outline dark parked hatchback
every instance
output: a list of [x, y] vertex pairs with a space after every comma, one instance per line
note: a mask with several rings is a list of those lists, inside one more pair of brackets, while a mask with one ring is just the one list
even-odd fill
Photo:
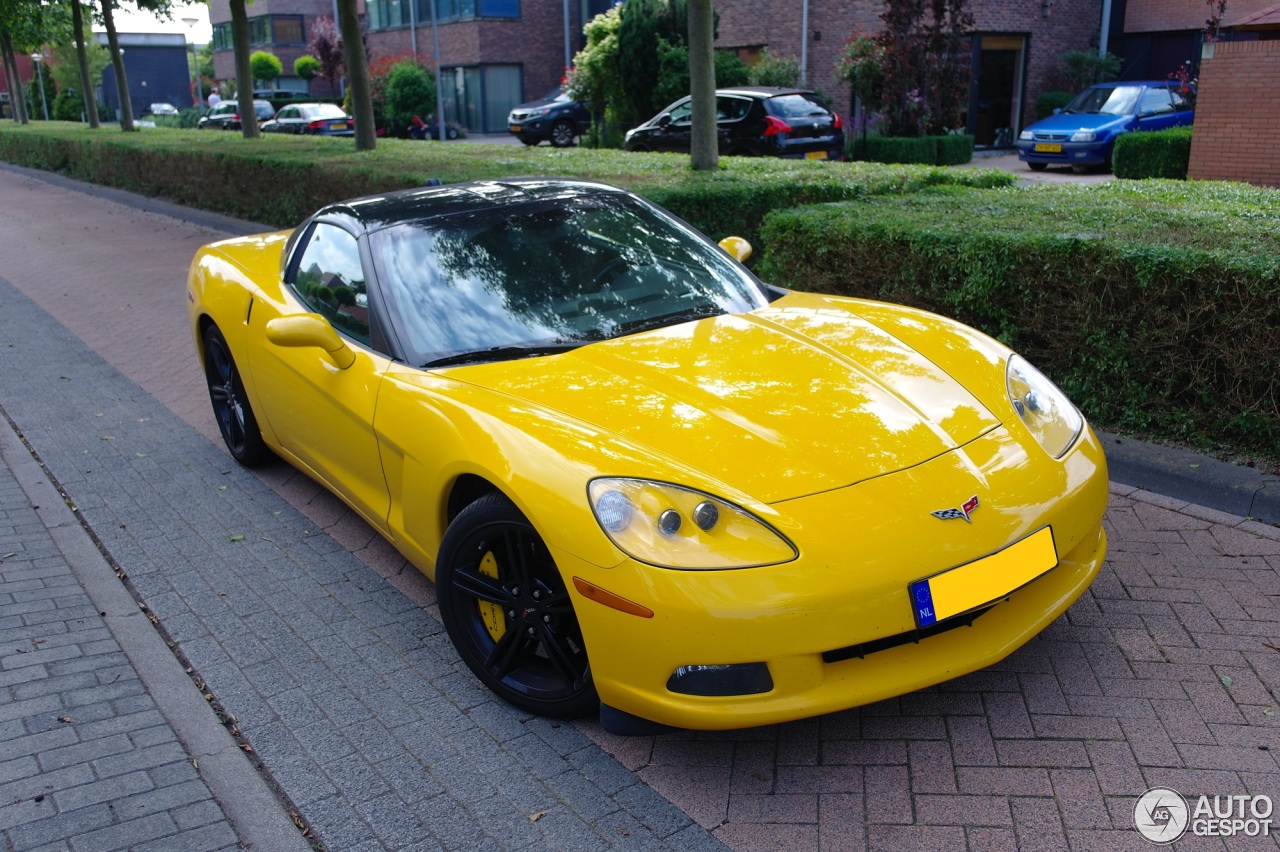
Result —
[[[224, 100], [198, 120], [197, 129], [203, 129], [241, 130], [242, 126], [238, 104], [235, 100]], [[273, 117], [274, 109], [269, 101], [254, 100], [253, 103], [257, 121], [260, 125]]]
[[575, 101], [566, 93], [558, 89], [543, 99], [514, 107], [508, 116], [508, 129], [523, 143], [530, 146], [549, 140], [554, 147], [569, 147], [575, 138], [587, 132], [591, 122], [590, 113], [584, 105]]
[[[843, 160], [844, 142], [841, 118], [814, 93], [806, 90], [760, 87], [742, 87], [716, 90], [716, 104], [720, 154], [731, 155]], [[653, 118], [627, 133], [624, 148], [631, 151], [690, 151], [692, 101], [686, 96], [672, 104]]]

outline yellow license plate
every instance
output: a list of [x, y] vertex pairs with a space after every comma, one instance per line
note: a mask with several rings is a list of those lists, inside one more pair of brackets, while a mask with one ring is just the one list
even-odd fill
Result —
[[1037, 143], [1034, 150], [1038, 153], [1059, 153], [1063, 150], [1061, 144], [1053, 143]]
[[344, 122], [335, 122], [330, 125], [331, 129], [338, 130], [344, 130], [348, 129], [348, 125]]
[[522, 125], [514, 124], [509, 125], [509, 132], [518, 133], [522, 131]]
[[810, 151], [805, 154], [806, 159], [827, 159], [828, 155], [826, 151]]
[[910, 584], [909, 588], [917, 625], [923, 628], [942, 620], [974, 610], [1007, 596], [1055, 567], [1059, 563], [1051, 527], [1045, 527], [1037, 532], [991, 555]]

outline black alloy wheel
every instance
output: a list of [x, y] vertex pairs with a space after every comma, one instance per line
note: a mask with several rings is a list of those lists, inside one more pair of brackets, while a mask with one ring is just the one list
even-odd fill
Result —
[[562, 119], [555, 122], [552, 126], [550, 132], [550, 138], [551, 144], [555, 147], [563, 148], [571, 146], [576, 134], [573, 122], [567, 119]]
[[464, 663], [497, 695], [517, 707], [546, 717], [571, 718], [592, 713], [599, 707], [583, 638], [567, 588], [544, 542], [521, 512], [501, 494], [491, 494], [469, 505], [452, 521], [441, 543], [436, 579], [441, 618]]
[[210, 325], [204, 333], [204, 363], [207, 383], [214, 414], [227, 449], [236, 461], [247, 467], [259, 466], [271, 458], [271, 452], [263, 440], [238, 371], [224, 337], [216, 326]]

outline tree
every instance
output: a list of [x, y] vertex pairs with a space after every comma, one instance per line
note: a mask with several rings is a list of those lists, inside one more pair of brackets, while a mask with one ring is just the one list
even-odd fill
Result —
[[255, 51], [250, 58], [250, 72], [253, 80], [262, 82], [267, 87], [283, 74], [283, 66], [278, 57], [268, 51]]
[[716, 79], [714, 59], [714, 16], [711, 0], [691, 0], [688, 11], [688, 43], [691, 98], [691, 165], [696, 170], [712, 170], [718, 167], [718, 132], [716, 110]]
[[110, 55], [96, 41], [86, 36], [87, 28], [83, 19], [83, 10], [79, 0], [70, 0], [73, 14], [73, 29], [79, 84], [82, 104], [90, 129], [97, 129], [100, 125], [96, 99], [93, 93], [102, 72], [110, 61]]
[[317, 58], [309, 54], [304, 54], [296, 59], [294, 63], [294, 71], [295, 75], [308, 82], [319, 75], [321, 68], [321, 64]]
[[317, 18], [313, 24], [308, 49], [320, 64], [319, 76], [329, 84], [331, 88], [336, 88], [339, 79], [343, 73], [344, 66], [342, 38], [333, 19], [325, 15]]
[[0, 51], [6, 76], [11, 88], [10, 106], [14, 120], [25, 125], [29, 120], [25, 102], [26, 98], [16, 62], [16, 51], [27, 52], [43, 43], [46, 39], [44, 16], [45, 7], [22, 0], [0, 0]]
[[242, 118], [241, 125], [243, 137], [247, 139], [259, 138], [260, 133], [253, 104], [253, 91], [246, 0], [229, 0], [232, 22], [232, 35], [235, 69], [236, 97], [239, 114]]
[[[658, 46], [659, 59], [657, 81], [653, 95], [654, 101], [662, 107], [691, 93], [691, 62], [689, 45], [683, 42], [674, 44], [661, 40]], [[748, 85], [751, 70], [735, 53], [725, 51], [713, 51], [713, 61], [717, 86], [724, 87]]]
[[882, 91], [882, 108], [888, 135], [903, 136], [939, 135], [957, 126], [968, 91], [970, 56], [960, 37], [973, 26], [973, 17], [968, 8], [968, 0], [886, 0], [886, 7], [881, 19], [886, 26], [879, 39], [884, 51]]
[[618, 32], [621, 20], [621, 5], [616, 5], [592, 19], [583, 27], [587, 45], [573, 57], [573, 66], [566, 75], [565, 88], [574, 99], [586, 104], [593, 115], [601, 132], [616, 116], [610, 114], [611, 106], [621, 103], [625, 96], [623, 90], [618, 62]]
[[436, 98], [436, 86], [434, 76], [413, 60], [398, 62], [392, 70], [385, 90], [385, 125], [390, 135], [405, 136], [414, 115], [428, 115], [434, 111]]
[[1063, 63], [1065, 75], [1069, 82], [1071, 93], [1078, 92], [1096, 83], [1114, 80], [1118, 75], [1122, 66], [1122, 58], [1110, 53], [1100, 57], [1095, 50], [1073, 50], [1062, 53], [1060, 57]]
[[366, 52], [355, 0], [337, 0], [338, 4], [340, 30], [344, 46], [344, 60], [351, 97], [352, 115], [355, 120], [356, 150], [374, 150], [376, 146], [376, 133], [370, 88], [370, 83]]
[[758, 60], [748, 67], [747, 85], [789, 88], [795, 88], [801, 86], [801, 72], [798, 59], [775, 56], [765, 47], [760, 53]]
[[657, 98], [661, 43], [686, 45], [688, 37], [688, 0], [628, 0], [621, 8], [618, 36], [618, 66], [623, 96], [621, 102], [613, 105], [622, 118], [632, 124], [648, 118], [668, 103]]

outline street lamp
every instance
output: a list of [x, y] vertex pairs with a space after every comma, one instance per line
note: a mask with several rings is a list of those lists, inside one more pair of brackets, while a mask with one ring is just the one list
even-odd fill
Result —
[[49, 120], [48, 106], [43, 81], [43, 76], [40, 69], [40, 64], [43, 57], [41, 52], [31, 53], [31, 57], [35, 66], [35, 74], [38, 80], [41, 94], [43, 117], [45, 121]]
[[181, 19], [188, 28], [192, 35], [190, 43], [192, 59], [192, 76], [193, 86], [192, 91], [193, 103], [193, 107], [200, 109], [203, 101], [201, 89], [199, 82], [199, 74], [198, 61], [195, 49], [194, 36], [194, 29], [199, 20], [197, 17], [185, 17]]

